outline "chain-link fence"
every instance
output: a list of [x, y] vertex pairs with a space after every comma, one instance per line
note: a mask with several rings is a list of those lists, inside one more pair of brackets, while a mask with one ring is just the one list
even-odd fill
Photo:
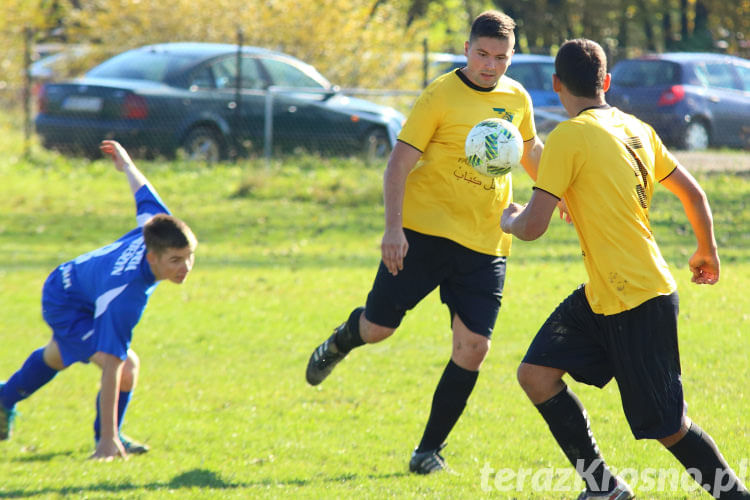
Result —
[[[136, 154], [151, 157], [183, 157], [213, 161], [244, 156], [272, 157], [304, 151], [325, 155], [361, 156], [385, 160], [420, 87], [435, 76], [429, 57], [417, 55], [403, 65], [417, 75], [411, 89], [386, 89], [336, 88], [311, 66], [284, 54], [242, 45], [186, 43], [158, 45], [129, 51], [111, 58], [115, 49], [80, 45], [32, 46], [29, 34], [24, 57], [25, 75], [0, 84], [0, 104], [30, 139], [38, 140], [45, 147], [75, 154], [98, 155], [98, 143], [105, 138], [117, 139]], [[677, 63], [665, 59], [658, 67], [652, 59], [638, 68], [653, 68], [663, 89], [637, 89], [642, 80], [616, 78], [608, 98], [611, 103], [650, 122], [670, 145], [687, 149], [702, 149], [709, 146], [750, 147], [750, 62], [741, 58], [695, 62], [696, 71], [712, 76], [701, 81], [670, 81], [667, 77], [687, 74], [687, 69], [666, 71]], [[538, 130], [544, 137], [563, 117], [539, 106], [536, 112]], [[83, 80], [67, 80], [102, 61], [106, 61]], [[650, 94], [655, 94], [653, 106], [646, 101]], [[710, 70], [701, 70], [701, 65], [711, 65]]]
[[172, 158], [179, 155], [211, 162], [241, 156], [274, 156], [303, 151], [325, 155], [364, 156], [371, 159], [387, 159], [404, 119], [403, 111], [407, 111], [419, 90], [340, 89], [329, 82], [312, 67], [288, 55], [259, 48], [224, 44], [175, 43], [130, 50], [109, 59], [79, 79], [69, 79], [91, 50], [77, 46], [64, 48], [31, 64], [33, 50], [27, 50], [27, 72], [23, 84], [0, 88], [0, 100], [4, 109], [23, 118], [22, 122], [27, 138], [34, 135], [43, 146], [72, 154], [97, 155], [101, 139], [116, 139], [137, 155]]

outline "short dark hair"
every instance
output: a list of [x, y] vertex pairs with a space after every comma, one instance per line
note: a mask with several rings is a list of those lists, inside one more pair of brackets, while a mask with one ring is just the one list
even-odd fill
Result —
[[162, 254], [171, 248], [180, 249], [188, 247], [194, 248], [197, 244], [197, 240], [192, 231], [185, 222], [173, 216], [161, 213], [153, 216], [143, 225], [143, 236], [147, 251], [158, 254]]
[[504, 39], [510, 38], [516, 26], [515, 21], [509, 16], [497, 10], [488, 10], [478, 15], [472, 23], [469, 39], [470, 42], [474, 42], [478, 37], [486, 37]]
[[599, 44], [591, 40], [585, 39], [575, 39], [567, 41], [560, 47], [555, 59], [555, 71], [558, 78], [574, 96], [595, 98], [603, 89], [603, 83], [607, 73], [607, 60], [605, 52]]

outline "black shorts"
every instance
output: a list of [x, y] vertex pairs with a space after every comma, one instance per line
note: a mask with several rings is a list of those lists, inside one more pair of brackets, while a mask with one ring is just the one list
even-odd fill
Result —
[[469, 330], [489, 338], [494, 327], [500, 307], [505, 277], [506, 258], [479, 253], [445, 238], [427, 235], [406, 229], [405, 234], [409, 245], [402, 270], [394, 277], [381, 262], [366, 304], [366, 318], [373, 323], [386, 327], [397, 328], [407, 311], [414, 307], [427, 295], [439, 285], [441, 299], [449, 308], [452, 316], [456, 313]]
[[677, 293], [653, 298], [632, 309], [613, 315], [596, 314], [591, 310], [582, 285], [562, 302], [545, 322], [532, 342], [523, 360], [527, 363], [565, 370], [577, 381], [603, 388], [614, 376], [619, 388], [623, 409], [635, 438], [660, 439], [675, 433], [679, 430], [685, 409], [683, 394], [677, 334], [677, 323], [679, 301]]

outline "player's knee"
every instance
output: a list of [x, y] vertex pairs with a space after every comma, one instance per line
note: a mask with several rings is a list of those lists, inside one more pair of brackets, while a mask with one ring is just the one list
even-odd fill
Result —
[[121, 378], [121, 390], [126, 391], [130, 391], [136, 386], [140, 365], [140, 359], [134, 351], [130, 350], [123, 366]]
[[389, 337], [397, 330], [394, 328], [382, 326], [371, 322], [363, 316], [360, 325], [360, 336], [365, 343], [377, 343]]
[[530, 395], [540, 390], [544, 384], [544, 378], [540, 374], [537, 366], [525, 363], [521, 363], [517, 370], [517, 379], [519, 384], [526, 393]]

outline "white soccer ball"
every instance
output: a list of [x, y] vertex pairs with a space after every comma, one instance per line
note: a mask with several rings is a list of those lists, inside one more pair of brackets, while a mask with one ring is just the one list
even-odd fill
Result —
[[471, 129], [466, 138], [465, 145], [465, 151], [468, 163], [481, 174], [492, 177], [503, 176], [519, 165], [523, 151], [523, 142], [519, 131], [516, 126], [506, 120], [498, 118], [489, 118], [478, 123]]

